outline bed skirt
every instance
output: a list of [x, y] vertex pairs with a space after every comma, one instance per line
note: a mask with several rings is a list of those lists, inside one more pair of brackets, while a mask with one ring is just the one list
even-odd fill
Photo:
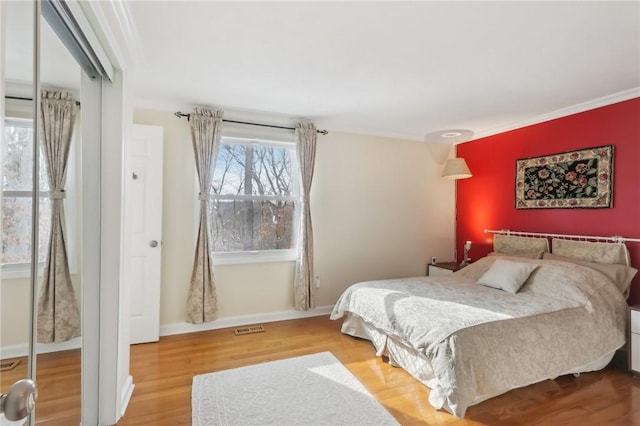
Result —
[[[387, 357], [390, 365], [402, 368], [423, 384], [430, 388], [429, 402], [435, 409], [443, 409], [453, 414], [453, 410], [448, 406], [447, 397], [439, 391], [440, 387], [429, 360], [426, 356], [408, 345], [396, 337], [387, 335], [357, 315], [347, 312], [341, 329], [342, 333], [371, 341], [376, 350], [376, 355]], [[563, 373], [558, 376], [601, 370], [609, 364], [616, 351], [614, 350], [593, 361], [588, 364]], [[488, 395], [478, 395], [469, 406], [475, 405], [505, 392]], [[524, 387], [544, 380], [539, 380], [511, 388]]]

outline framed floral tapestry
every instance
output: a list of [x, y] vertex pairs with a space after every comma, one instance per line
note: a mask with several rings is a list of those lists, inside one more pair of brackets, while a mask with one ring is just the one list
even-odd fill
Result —
[[614, 149], [613, 145], [608, 145], [580, 150], [554, 154], [541, 157], [526, 158], [516, 160], [515, 205], [517, 209], [574, 208], [610, 208], [612, 204], [613, 157]]

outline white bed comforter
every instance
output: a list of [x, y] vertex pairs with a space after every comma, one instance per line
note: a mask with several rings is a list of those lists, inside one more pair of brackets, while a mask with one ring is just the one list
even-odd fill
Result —
[[593, 370], [594, 362], [604, 359], [598, 368], [602, 368], [625, 341], [626, 302], [613, 283], [596, 271], [575, 264], [546, 260], [517, 260], [540, 264], [522, 288], [516, 295], [479, 285], [476, 281], [498, 257], [486, 257], [452, 275], [441, 277], [424, 277], [366, 282], [353, 285], [344, 292], [334, 307], [331, 318], [337, 319], [348, 313], [355, 315], [385, 334], [423, 355], [433, 371], [433, 379], [427, 383], [431, 388], [429, 402], [438, 409], [443, 408], [459, 417], [463, 417], [467, 407], [515, 388], [562, 375]]

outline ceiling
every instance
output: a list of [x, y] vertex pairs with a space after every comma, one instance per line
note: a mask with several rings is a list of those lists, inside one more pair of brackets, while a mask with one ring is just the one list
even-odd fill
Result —
[[[449, 129], [468, 129], [477, 138], [618, 101], [640, 96], [640, 1], [575, 1], [321, 2], [126, 1], [120, 4], [128, 10], [137, 59], [133, 82], [136, 106], [186, 112], [196, 105], [223, 108], [227, 117], [279, 124], [307, 119], [328, 130], [441, 142], [440, 134]], [[49, 67], [44, 74], [62, 88], [70, 75], [77, 81], [78, 69]], [[53, 65], [65, 56], [56, 45], [42, 51], [54, 53]], [[7, 41], [11, 41], [11, 20], [6, 13]], [[43, 43], [56, 39], [44, 28]], [[8, 65], [13, 51], [7, 48]]]
[[137, 1], [128, 3], [144, 54], [135, 78], [135, 94], [141, 104], [180, 108], [198, 105], [220, 106], [227, 111], [251, 111], [285, 117], [303, 117], [331, 130], [423, 140], [426, 135], [444, 129], [458, 128], [472, 130], [478, 137], [533, 122], [541, 117], [613, 95], [613, 99], [640, 96], [640, 2], [553, 2], [549, 1], [527, 2], [233, 2]]

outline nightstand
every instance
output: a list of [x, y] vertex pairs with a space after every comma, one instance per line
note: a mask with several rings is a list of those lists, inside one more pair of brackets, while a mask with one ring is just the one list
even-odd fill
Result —
[[629, 307], [629, 322], [628, 326], [629, 330], [629, 370], [635, 375], [640, 375], [640, 305], [634, 305]]
[[447, 275], [452, 273], [460, 269], [461, 269], [459, 263], [453, 262], [441, 262], [443, 263], [428, 264], [427, 269], [427, 276], [438, 276]]

